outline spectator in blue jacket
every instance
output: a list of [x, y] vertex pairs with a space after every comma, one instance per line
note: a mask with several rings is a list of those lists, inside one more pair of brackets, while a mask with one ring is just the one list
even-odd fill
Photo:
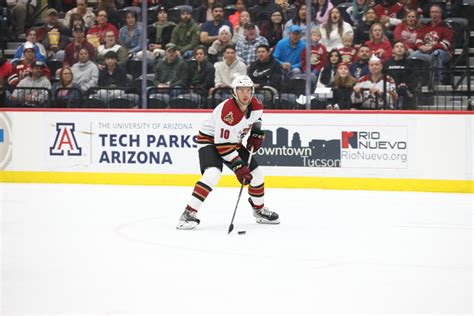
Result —
[[30, 29], [29, 29], [26, 35], [26, 42], [22, 44], [18, 47], [12, 60], [12, 64], [17, 64], [20, 59], [24, 58], [23, 52], [24, 50], [24, 45], [29, 42], [30, 43], [34, 45], [35, 53], [35, 60], [46, 62], [46, 51], [43, 45], [37, 41], [37, 34], [36, 29], [32, 28]]
[[120, 28], [119, 33], [119, 38], [122, 43], [128, 50], [134, 57], [136, 53], [142, 50], [142, 27], [141, 23], [137, 23], [137, 18], [136, 13], [130, 10], [127, 10], [126, 15], [126, 25]]
[[301, 39], [302, 33], [301, 27], [297, 25], [292, 25], [289, 30], [290, 36], [279, 41], [276, 46], [273, 55], [276, 61], [280, 63], [283, 69], [288, 75], [290, 78], [302, 72], [301, 69], [301, 55], [305, 47], [305, 42]]

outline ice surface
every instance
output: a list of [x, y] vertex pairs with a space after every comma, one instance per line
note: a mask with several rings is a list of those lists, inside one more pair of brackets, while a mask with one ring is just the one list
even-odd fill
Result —
[[[281, 225], [261, 225], [254, 222], [245, 192], [236, 215], [234, 233], [226, 235], [239, 188], [215, 188], [199, 212], [201, 223], [193, 232], [174, 229], [192, 191], [190, 187], [119, 186], [31, 184], [1, 184], [1, 315], [264, 315], [307, 315], [337, 313], [349, 314], [428, 313], [472, 314], [473, 196], [466, 194], [437, 194], [431, 193], [266, 189], [266, 205], [280, 214]], [[246, 235], [237, 235], [238, 230], [247, 230]]]

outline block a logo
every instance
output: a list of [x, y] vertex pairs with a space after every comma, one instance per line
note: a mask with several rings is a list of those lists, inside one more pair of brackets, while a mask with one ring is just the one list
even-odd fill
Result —
[[52, 147], [50, 147], [50, 155], [55, 156], [64, 156], [66, 151], [66, 155], [71, 156], [81, 156], [82, 152], [82, 148], [78, 146], [74, 131], [75, 131], [75, 123], [56, 123], [56, 135], [54, 143]]

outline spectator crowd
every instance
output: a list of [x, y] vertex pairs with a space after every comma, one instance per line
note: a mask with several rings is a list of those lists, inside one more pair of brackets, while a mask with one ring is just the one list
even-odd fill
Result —
[[[229, 88], [234, 75], [247, 74], [254, 82], [259, 96], [269, 99], [284, 90], [292, 80], [311, 80], [311, 91], [332, 91], [321, 107], [329, 109], [411, 109], [415, 86], [413, 59], [421, 60], [427, 67], [436, 68], [433, 78], [435, 85], [443, 81], [444, 69], [453, 56], [454, 31], [443, 19], [450, 13], [445, 10], [455, 4], [447, 0], [442, 3], [416, 0], [354, 0], [350, 3], [333, 3], [329, 0], [312, 0], [310, 23], [307, 23], [308, 8], [305, 0], [230, 0], [221, 2], [214, 0], [188, 0], [186, 5], [175, 6], [175, 1], [148, 1], [154, 15], [148, 17], [146, 47], [142, 46], [144, 32], [140, 11], [141, 1], [127, 1], [99, 0], [96, 7], [89, 6], [87, 0], [65, 1], [50, 1], [42, 24], [25, 30], [25, 20], [34, 9], [28, 10], [27, 5], [36, 5], [35, 1], [7, 0], [7, 4], [15, 21], [12, 32], [17, 35], [25, 32], [25, 41], [17, 48], [13, 59], [0, 58], [0, 80], [3, 88], [5, 104], [18, 102], [28, 106], [39, 106], [47, 101], [47, 90], [51, 91], [53, 99], [63, 106], [79, 106], [79, 100], [85, 96], [104, 100], [120, 96], [136, 103], [138, 97], [133, 89], [135, 80], [147, 80], [149, 86], [155, 87], [153, 98], [160, 96], [167, 101], [181, 94], [188, 95], [196, 106], [207, 107], [209, 96], [223, 98], [229, 96]], [[150, 76], [141, 78], [141, 59], [145, 53]], [[309, 32], [310, 43], [305, 42]], [[309, 67], [310, 78], [305, 77]]]

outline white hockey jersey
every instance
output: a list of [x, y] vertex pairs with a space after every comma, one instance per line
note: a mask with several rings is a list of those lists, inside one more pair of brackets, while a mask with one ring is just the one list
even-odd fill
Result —
[[233, 97], [222, 102], [213, 110], [212, 114], [208, 119], [204, 121], [200, 129], [196, 142], [201, 146], [212, 145], [216, 146], [218, 152], [224, 160], [229, 162], [235, 159], [239, 156], [237, 151], [240, 147], [243, 139], [250, 130], [253, 123], [260, 119], [263, 113], [263, 106], [254, 96], [246, 112], [241, 112]]

